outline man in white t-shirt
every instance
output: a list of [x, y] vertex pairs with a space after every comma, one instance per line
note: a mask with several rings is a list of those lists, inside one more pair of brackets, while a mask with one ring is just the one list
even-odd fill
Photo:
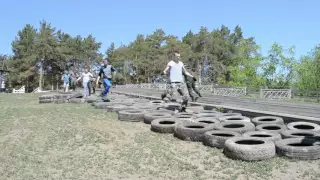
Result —
[[185, 96], [184, 89], [184, 79], [183, 74], [184, 74], [193, 78], [193, 76], [189, 73], [186, 70], [184, 66], [183, 62], [180, 61], [180, 55], [179, 51], [174, 51], [173, 54], [172, 60], [168, 63], [166, 69], [162, 72], [166, 75], [168, 70], [169, 72], [170, 89], [169, 93], [171, 96], [170, 100], [172, 101], [176, 101], [176, 92], [177, 90], [182, 97], [183, 95], [183, 100], [187, 101], [187, 97]]
[[75, 81], [79, 81], [82, 77], [83, 81], [83, 85], [84, 89], [83, 94], [85, 95], [82, 97], [86, 97], [87, 95], [87, 93], [86, 92], [88, 87], [90, 88], [89, 82], [90, 84], [91, 82], [91, 78], [93, 78], [93, 75], [89, 72], [87, 68], [86, 68], [84, 73], [82, 73], [82, 75]]

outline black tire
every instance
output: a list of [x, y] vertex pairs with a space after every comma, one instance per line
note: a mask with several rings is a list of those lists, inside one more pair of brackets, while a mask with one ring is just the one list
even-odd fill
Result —
[[306, 122], [293, 122], [288, 124], [287, 125], [288, 129], [291, 130], [304, 130], [315, 131], [319, 131], [320, 129], [320, 125], [314, 123]]
[[272, 141], [266, 140], [262, 138], [248, 137], [235, 137], [227, 140], [226, 140], [225, 144], [224, 153], [227, 157], [229, 157], [233, 159], [238, 159], [246, 161], [257, 161], [264, 160], [272, 158], [276, 155], [275, 146], [275, 145]]
[[195, 114], [194, 117], [195, 119], [199, 118], [208, 117], [216, 117], [214, 118], [220, 117], [222, 113], [216, 112], [214, 113], [203, 113]]
[[221, 117], [237, 116], [242, 116], [242, 114], [240, 113], [223, 113], [222, 112]]
[[96, 97], [89, 97], [85, 99], [85, 102], [89, 103], [93, 103], [97, 101], [99, 99]]
[[212, 106], [206, 106], [205, 104], [204, 109], [205, 110], [212, 110], [216, 111], [216, 108]]
[[116, 105], [111, 105], [106, 107], [107, 112], [117, 112], [117, 113], [122, 110], [127, 110], [134, 109], [130, 106], [129, 106], [118, 104], [114, 104]]
[[40, 105], [41, 104], [48, 103], [52, 103], [53, 101], [53, 99], [41, 99], [43, 100], [39, 100]]
[[49, 94], [45, 95], [41, 95], [39, 98], [39, 100], [50, 99], [54, 99], [54, 95], [53, 94], [47, 95]]
[[193, 113], [178, 113], [174, 115], [174, 117], [181, 121], [192, 121], [193, 119]]
[[161, 133], [174, 133], [174, 130], [179, 121], [180, 120], [178, 120], [174, 118], [159, 118], [161, 119], [156, 119], [151, 122], [151, 131]]
[[214, 110], [202, 110], [198, 113], [217, 113], [216, 109], [212, 109]]
[[271, 132], [265, 131], [253, 131], [251, 132], [247, 132], [243, 134], [243, 137], [254, 137], [261, 138], [272, 141], [274, 142], [282, 139], [281, 135], [278, 133]]
[[219, 123], [221, 122], [217, 119], [215, 118], [206, 117], [202, 118], [194, 119], [194, 122], [203, 123], [208, 124], [212, 124]]
[[204, 110], [203, 106], [188, 106], [187, 109], [188, 110], [193, 112], [197, 114], [198, 114], [202, 111], [204, 111]]
[[174, 111], [181, 108], [181, 104], [177, 103], [167, 103], [167, 105], [166, 103], [164, 107], [169, 110]]
[[219, 120], [222, 122], [229, 122], [240, 121], [247, 122], [251, 122], [251, 119], [249, 117], [241, 116], [222, 116], [218, 118], [220, 119]]
[[204, 133], [208, 131], [213, 130], [213, 125], [205, 124], [206, 123], [201, 123], [186, 121], [180, 121], [176, 126], [174, 132], [174, 136], [182, 140], [189, 141], [195, 141], [199, 142], [203, 140]]
[[78, 104], [84, 103], [86, 101], [84, 99], [80, 98], [71, 98], [70, 100], [69, 98], [69, 103]]
[[62, 104], [67, 102], [67, 100], [63, 99], [57, 99], [53, 100], [53, 103], [58, 104]]
[[231, 138], [234, 137], [241, 137], [241, 134], [236, 132], [228, 131], [218, 130], [215, 130], [211, 131], [207, 131], [204, 135], [203, 140], [203, 144], [210, 147], [223, 148], [224, 148], [226, 140]]
[[252, 119], [252, 124], [253, 122], [256, 126], [262, 124], [282, 124], [282, 125], [284, 124], [284, 120], [280, 117], [272, 116], [262, 116], [260, 117], [256, 117]]
[[315, 137], [320, 136], [320, 133], [316, 132], [317, 131], [301, 130], [283, 130], [285, 131], [281, 131], [281, 134], [283, 139], [294, 138], [317, 138]]
[[118, 120], [122, 121], [135, 122], [140, 122], [144, 120], [144, 117], [145, 111], [135, 109], [131, 109], [129, 110], [123, 110], [118, 112]]
[[285, 125], [277, 124], [261, 124], [257, 126], [256, 127], [256, 131], [266, 131], [279, 133], [284, 130], [287, 130], [287, 127]]
[[320, 159], [320, 141], [315, 139], [303, 138], [288, 138], [290, 139], [285, 139], [278, 141], [275, 142], [277, 153], [280, 155], [285, 156], [289, 158], [303, 160], [313, 160]]
[[255, 125], [249, 122], [243, 122], [239, 121], [237, 122], [223, 122], [215, 124], [214, 125], [214, 129], [217, 130], [231, 131], [240, 133], [241, 134], [245, 133], [246, 132], [254, 131], [255, 129]]
[[152, 112], [144, 114], [144, 123], [149, 124], [151, 124], [152, 121], [156, 119], [160, 119], [173, 117], [172, 116], [172, 115], [168, 113], [157, 113]]

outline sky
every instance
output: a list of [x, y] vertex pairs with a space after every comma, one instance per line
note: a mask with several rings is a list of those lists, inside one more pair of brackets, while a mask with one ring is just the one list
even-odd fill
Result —
[[161, 28], [168, 34], [172, 34], [181, 38], [190, 30], [197, 32], [201, 26], [206, 26], [209, 31], [221, 27], [222, 24], [232, 29], [238, 25], [242, 28], [245, 37], [254, 37], [256, 41], [261, 47], [264, 56], [275, 41], [286, 48], [295, 46], [296, 54], [296, 58], [306, 54], [318, 44], [320, 44], [320, 25], [319, 21], [320, 17], [319, 10], [320, 4], [320, 0], [308, 0], [304, 1], [294, 0], [230, 0], [226, 1], [218, 0], [163, 0], [159, 1], [145, 0], [119, 0], [115, 1], [107, 0], [57, 0], [53, 1], [35, 0], [1, 0], [0, 23], [0, 54], [12, 54], [11, 43], [17, 34], [26, 24], [30, 24], [39, 29], [39, 20], [45, 20], [55, 27], [74, 36], [78, 35], [85, 36], [92, 34], [102, 45], [100, 52], [104, 52], [111, 42], [115, 42], [116, 46], [134, 41], [138, 33], [146, 35], [151, 33], [157, 29]]

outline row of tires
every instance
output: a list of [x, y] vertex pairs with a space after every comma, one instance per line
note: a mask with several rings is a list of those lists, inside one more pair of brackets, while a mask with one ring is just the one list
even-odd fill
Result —
[[180, 104], [176, 103], [166, 103], [162, 101], [152, 101], [145, 99], [135, 99], [124, 96], [114, 96], [112, 102], [101, 102], [93, 99], [85, 102], [91, 103], [95, 108], [104, 109], [109, 112], [117, 112], [119, 121], [138, 122], [143, 122], [151, 125], [150, 130], [158, 133], [169, 133], [182, 140], [201, 142], [206, 146], [223, 149], [224, 154], [231, 158], [251, 161], [268, 159], [277, 155], [281, 155], [296, 159], [309, 160], [320, 158], [320, 140], [319, 135], [320, 126], [314, 123], [302, 122], [293, 122], [286, 125], [282, 118], [270, 116], [258, 117], [252, 119], [244, 116], [238, 113], [225, 113], [217, 112], [215, 109], [207, 110], [200, 106], [188, 107], [186, 113], [178, 113], [173, 111], [179, 109]]

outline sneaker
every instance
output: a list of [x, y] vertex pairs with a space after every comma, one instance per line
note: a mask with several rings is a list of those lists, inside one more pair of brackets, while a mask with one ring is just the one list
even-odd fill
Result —
[[196, 97], [194, 101], [194, 102], [198, 102], [197, 101], [199, 97]]
[[166, 96], [166, 94], [161, 94], [161, 99], [163, 100]]

